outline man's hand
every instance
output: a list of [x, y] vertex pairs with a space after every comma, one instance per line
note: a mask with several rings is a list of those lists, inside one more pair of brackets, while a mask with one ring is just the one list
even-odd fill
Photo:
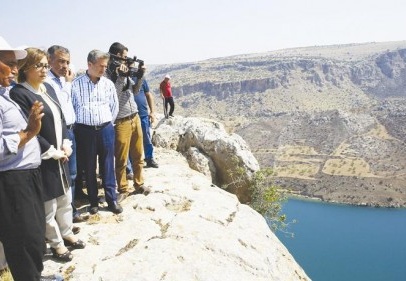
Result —
[[116, 68], [116, 71], [117, 75], [120, 75], [120, 73], [127, 73], [129, 70], [127, 66], [128, 65], [122, 64], [120, 66]]
[[66, 83], [67, 82], [72, 82], [75, 76], [72, 70], [70, 69], [69, 68], [65, 76]]
[[151, 124], [154, 124], [155, 120], [155, 113], [151, 112], [149, 115], [149, 120]]
[[23, 146], [30, 140], [39, 133], [39, 132], [41, 128], [41, 120], [44, 115], [44, 113], [42, 113], [43, 107], [43, 103], [38, 101], [35, 101], [31, 109], [30, 114], [28, 119], [28, 123], [26, 129], [19, 132], [20, 140], [20, 142], [18, 146], [19, 148]]
[[30, 136], [34, 136], [38, 134], [41, 128], [41, 120], [44, 115], [44, 113], [42, 113], [43, 107], [43, 103], [38, 101], [35, 101], [31, 109], [30, 114], [28, 118], [28, 122], [27, 127], [24, 131]]

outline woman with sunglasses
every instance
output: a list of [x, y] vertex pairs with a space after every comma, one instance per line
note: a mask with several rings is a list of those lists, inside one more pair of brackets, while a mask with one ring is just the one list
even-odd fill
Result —
[[18, 84], [14, 86], [10, 93], [10, 97], [19, 104], [27, 117], [30, 109], [36, 100], [40, 101], [44, 104], [42, 126], [38, 138], [41, 148], [41, 154], [42, 162], [40, 167], [43, 180], [45, 214], [46, 216], [46, 230], [45, 237], [50, 246], [54, 258], [60, 261], [70, 261], [73, 257], [71, 253], [66, 246], [69, 246], [75, 249], [84, 249], [85, 243], [77, 238], [72, 231], [72, 214], [69, 170], [67, 160], [72, 152], [71, 143], [68, 138], [66, 124], [56, 93], [50, 85], [44, 82], [46, 78], [49, 67], [46, 53], [40, 49], [34, 48], [26, 48], [27, 54], [25, 59], [19, 61], [18, 66]]

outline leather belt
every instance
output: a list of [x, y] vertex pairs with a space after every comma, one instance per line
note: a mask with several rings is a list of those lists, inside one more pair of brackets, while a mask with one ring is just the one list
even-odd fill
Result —
[[139, 113], [134, 113], [130, 115], [122, 118], [116, 119], [116, 122], [121, 122], [129, 120], [131, 120]]
[[100, 130], [102, 129], [111, 123], [112, 122], [108, 122], [104, 123], [100, 125], [87, 125], [79, 123], [76, 123], [76, 126], [83, 127], [83, 128], [92, 129], [98, 131], [96, 130]]

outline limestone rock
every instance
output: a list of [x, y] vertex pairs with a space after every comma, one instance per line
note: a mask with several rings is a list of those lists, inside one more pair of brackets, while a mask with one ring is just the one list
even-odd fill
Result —
[[194, 147], [190, 147], [186, 153], [186, 158], [189, 164], [190, 168], [191, 168], [207, 176], [211, 179], [216, 177], [216, 169], [213, 162], [209, 157], [204, 154], [200, 152], [200, 150]]
[[65, 275], [66, 280], [85, 281], [91, 280], [116, 281], [128, 280], [132, 281], [181, 280], [212, 281], [259, 280], [310, 280], [288, 251], [270, 230], [263, 217], [246, 205], [240, 203], [235, 196], [213, 185], [206, 176], [189, 168], [185, 158], [175, 151], [157, 148], [155, 152], [155, 157], [160, 166], [156, 169], [145, 169], [146, 183], [153, 191], [148, 195], [134, 195], [127, 198], [122, 202], [124, 212], [118, 216], [102, 209], [85, 224], [80, 224], [81, 230], [78, 236], [88, 244], [84, 250], [73, 250], [74, 260], [64, 264], [54, 262], [49, 254], [45, 258], [45, 273], [54, 273], [58, 271]]
[[[184, 118], [179, 116], [169, 119], [162, 119], [160, 123], [156, 126], [153, 138], [153, 142], [155, 146], [174, 149], [186, 155], [190, 148], [196, 148], [204, 155], [214, 164], [208, 167], [211, 171], [211, 175], [216, 175], [212, 178], [212, 182], [217, 185], [226, 187], [228, 191], [236, 194], [241, 203], [245, 203], [250, 201], [249, 183], [254, 173], [259, 169], [259, 165], [245, 141], [238, 134], [228, 134], [225, 130], [223, 125], [213, 120], [200, 118]], [[197, 163], [191, 164], [190, 162], [190, 166], [195, 167]], [[235, 181], [238, 176], [239, 182]]]

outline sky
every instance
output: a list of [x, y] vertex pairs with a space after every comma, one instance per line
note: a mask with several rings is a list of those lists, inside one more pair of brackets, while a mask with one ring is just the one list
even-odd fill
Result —
[[127, 1], [85, 0], [72, 0], [68, 1], [54, 0], [21, 0], [17, 1], [1, 1], [0, 22], [2, 27], [0, 33], [13, 47], [22, 46], [45, 48], [55, 44], [67, 47], [71, 53], [71, 61], [75, 69], [87, 69], [87, 54], [94, 49], [107, 51], [112, 43], [120, 42], [129, 48], [128, 55], [144, 60], [146, 64], [166, 64], [192, 62], [213, 58], [243, 54], [258, 53], [288, 48], [355, 43], [395, 41], [406, 40], [406, 0], [400, 0], [198, 0], [131, 0]]

